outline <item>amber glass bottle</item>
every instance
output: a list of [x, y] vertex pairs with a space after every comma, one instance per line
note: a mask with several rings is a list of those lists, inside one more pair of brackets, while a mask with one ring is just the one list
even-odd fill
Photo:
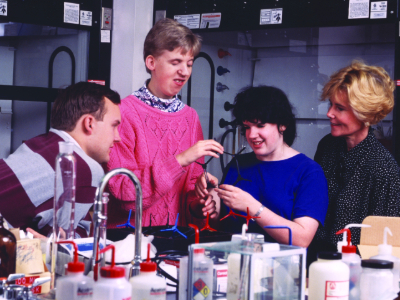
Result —
[[11, 274], [15, 273], [16, 265], [16, 239], [14, 235], [9, 231], [3, 227], [3, 218], [0, 214], [0, 277], [6, 277]]

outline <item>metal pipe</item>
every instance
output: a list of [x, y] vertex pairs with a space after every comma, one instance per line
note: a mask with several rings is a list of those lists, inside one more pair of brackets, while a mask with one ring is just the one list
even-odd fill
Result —
[[[141, 246], [142, 224], [142, 190], [141, 185], [138, 179], [135, 174], [131, 171], [127, 169], [123, 168], [117, 168], [107, 173], [102, 179], [99, 186], [96, 191], [94, 206], [94, 237], [92, 261], [92, 268], [94, 272], [97, 261], [98, 250], [98, 246], [100, 238], [100, 226], [102, 221], [108, 218], [102, 214], [102, 198], [103, 192], [108, 182], [113, 176], [118, 175], [124, 175], [128, 177], [133, 183], [135, 187], [136, 192], [135, 213], [135, 254], [132, 267], [131, 276], [135, 276], [139, 274], [140, 269], [141, 257]], [[94, 276], [98, 276], [95, 273]]]

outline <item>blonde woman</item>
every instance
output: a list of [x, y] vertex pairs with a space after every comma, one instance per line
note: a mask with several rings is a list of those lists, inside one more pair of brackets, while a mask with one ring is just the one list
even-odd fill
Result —
[[[388, 74], [382, 67], [370, 66], [356, 60], [349, 66], [343, 68], [331, 76], [329, 81], [323, 88], [321, 100], [329, 99], [330, 107], [327, 115], [331, 123], [331, 132], [320, 141], [314, 158], [322, 167], [328, 182], [329, 196], [329, 205], [324, 226], [320, 226], [310, 247], [309, 255], [309, 263], [318, 251], [336, 251], [338, 237], [335, 233], [349, 223], [361, 223], [368, 215], [399, 216], [400, 200], [400, 186], [399, 167], [392, 156], [375, 137], [371, 125], [378, 123], [393, 109], [394, 103], [393, 93], [395, 86]], [[352, 228], [352, 244], [357, 245], [360, 240], [360, 229]]]

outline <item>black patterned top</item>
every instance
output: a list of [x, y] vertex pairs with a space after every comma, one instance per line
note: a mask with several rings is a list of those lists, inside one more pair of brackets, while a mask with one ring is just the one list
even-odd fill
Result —
[[[366, 138], [348, 152], [345, 137], [333, 137], [330, 133], [320, 141], [314, 158], [321, 166], [328, 181], [329, 199], [329, 205], [324, 226], [319, 228], [314, 239], [313, 244], [318, 247], [317, 252], [324, 251], [332, 251], [336, 249], [338, 240], [343, 236], [334, 234], [350, 223], [361, 223], [368, 215], [391, 216], [399, 216], [400, 206], [400, 182], [399, 167], [391, 154], [375, 137], [371, 128]], [[351, 228], [352, 243], [358, 246], [360, 239], [360, 228]]]
[[132, 95], [133, 95], [148, 105], [149, 105], [162, 111], [167, 112], [174, 113], [172, 112], [177, 112], [184, 108], [185, 104], [175, 95], [172, 99], [165, 99], [159, 98], [155, 96], [148, 90], [147, 85], [149, 81], [148, 79], [143, 86], [138, 90], [132, 93]]

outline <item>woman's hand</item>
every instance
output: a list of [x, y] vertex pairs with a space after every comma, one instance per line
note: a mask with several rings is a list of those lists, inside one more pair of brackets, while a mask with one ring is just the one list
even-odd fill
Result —
[[223, 155], [223, 146], [214, 140], [203, 140], [199, 141], [194, 145], [186, 150], [175, 156], [181, 166], [185, 167], [196, 161], [200, 158], [204, 156], [212, 156], [219, 159], [218, 153]]
[[[195, 186], [195, 192], [196, 196], [200, 198], [204, 198], [209, 194], [209, 190], [207, 188], [207, 183], [204, 172], [202, 175], [198, 177]], [[207, 173], [207, 176], [210, 183], [214, 186], [218, 186], [218, 179], [214, 176], [209, 173]]]
[[235, 187], [231, 185], [224, 184], [215, 189], [218, 195], [225, 205], [227, 205], [229, 208], [245, 212], [247, 211], [247, 207], [251, 208], [254, 205], [258, 206], [259, 202], [255, 198], [248, 193], [239, 188]]

